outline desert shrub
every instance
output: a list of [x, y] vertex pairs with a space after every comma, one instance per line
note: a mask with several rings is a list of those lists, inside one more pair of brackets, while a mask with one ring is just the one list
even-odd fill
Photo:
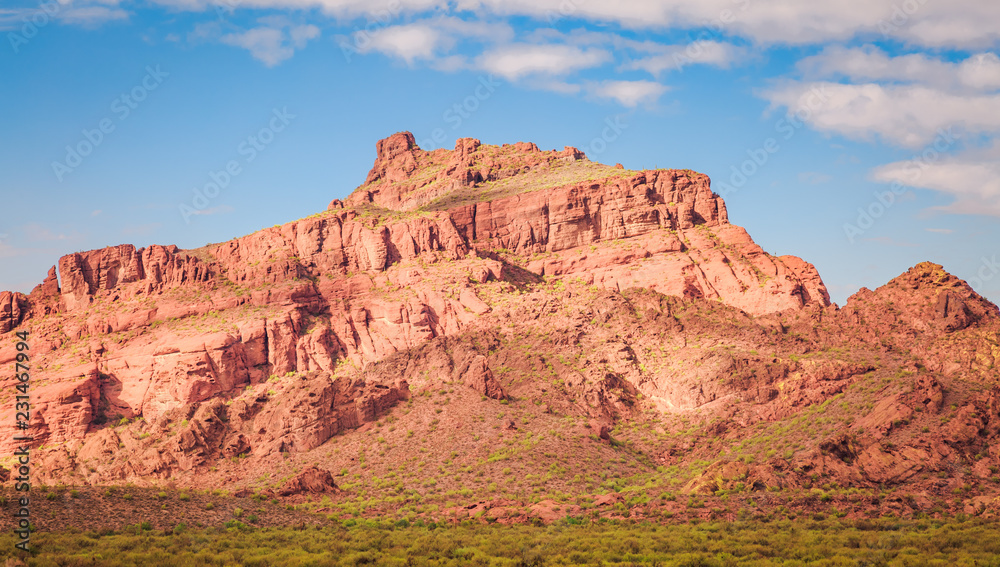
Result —
[[[197, 528], [180, 524], [166, 530], [152, 530], [148, 521], [111, 532], [41, 531], [31, 538], [38, 553], [31, 559], [33, 565], [248, 565], [252, 566], [335, 565], [649, 565], [729, 566], [734, 565], [772, 565], [816, 563], [826, 565], [918, 564], [995, 565], [1000, 552], [1000, 524], [974, 517], [966, 520], [907, 520], [886, 518], [854, 521], [841, 518], [814, 519], [806, 513], [798, 521], [707, 521], [670, 525], [621, 520], [569, 518], [549, 525], [500, 525], [466, 520], [460, 524], [390, 519], [351, 519], [325, 527], [257, 528], [251, 515], [246, 524], [233, 517], [222, 526]], [[15, 538], [11, 532], [0, 533], [0, 545], [12, 546]]]

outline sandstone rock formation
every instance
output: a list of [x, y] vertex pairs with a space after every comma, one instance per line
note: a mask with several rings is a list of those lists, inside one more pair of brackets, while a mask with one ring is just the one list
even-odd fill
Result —
[[7, 333], [20, 325], [24, 319], [26, 312], [27, 298], [22, 294], [5, 291], [0, 293], [0, 332]]
[[[1000, 393], [995, 378], [1000, 359], [1000, 311], [937, 264], [922, 263], [880, 288], [858, 291], [842, 309], [833, 304], [815, 267], [797, 257], [768, 255], [730, 218], [706, 176], [686, 170], [632, 171], [591, 162], [577, 148], [543, 151], [530, 142], [495, 146], [460, 138], [453, 150], [423, 151], [408, 132], [377, 142], [377, 158], [363, 186], [316, 215], [194, 250], [124, 245], [64, 256], [31, 294], [0, 293], [0, 335], [30, 329], [34, 381], [31, 423], [45, 481], [83, 484], [176, 482], [197, 487], [221, 482], [293, 496], [337, 490], [330, 469], [367, 475], [370, 460], [390, 476], [439, 452], [441, 461], [463, 461], [468, 470], [502, 461], [537, 462], [539, 442], [548, 454], [595, 454], [598, 462], [617, 462], [623, 443], [646, 464], [691, 471], [677, 486], [697, 495], [729, 490], [811, 489], [821, 479], [844, 486], [913, 486], [936, 495], [974, 484], [986, 495], [1000, 462]], [[0, 365], [11, 367], [17, 353], [11, 340], [0, 341]], [[12, 449], [11, 423], [4, 422], [0, 450]]]
[[288, 496], [304, 494], [321, 494], [335, 492], [338, 490], [332, 474], [327, 470], [323, 470], [316, 467], [309, 467], [300, 473], [283, 486], [278, 493], [282, 496]]

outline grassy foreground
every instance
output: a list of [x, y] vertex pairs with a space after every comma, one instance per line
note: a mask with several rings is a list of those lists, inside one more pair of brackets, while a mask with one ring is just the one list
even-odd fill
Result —
[[[904, 520], [848, 521], [836, 519], [768, 522], [696, 522], [676, 525], [618, 522], [578, 524], [564, 522], [546, 526], [519, 525], [503, 526], [465, 522], [459, 525], [389, 523], [370, 520], [332, 528], [251, 528], [234, 521], [224, 527], [189, 530], [182, 525], [167, 533], [138, 525], [116, 532], [34, 533], [32, 554], [23, 556], [28, 565], [49, 566], [103, 565], [248, 566], [462, 565], [517, 566], [570, 565], [655, 565], [704, 566], [761, 565], [911, 565], [1000, 566], [1000, 523], [961, 518], [946, 520]], [[13, 555], [14, 536], [5, 533], [0, 539], [6, 557]]]

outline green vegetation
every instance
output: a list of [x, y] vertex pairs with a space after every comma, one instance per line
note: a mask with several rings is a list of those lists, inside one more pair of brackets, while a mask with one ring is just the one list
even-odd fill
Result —
[[421, 207], [422, 211], [440, 211], [479, 202], [491, 201], [523, 193], [547, 190], [588, 181], [600, 181], [628, 177], [637, 174], [631, 170], [620, 170], [610, 166], [588, 161], [577, 161], [564, 163], [554, 162], [536, 172], [508, 177], [450, 191]]
[[[28, 564], [41, 566], [98, 564], [106, 566], [144, 565], [345, 566], [367, 565], [510, 566], [577, 565], [702, 565], [706, 566], [807, 564], [832, 565], [997, 565], [1000, 554], [1000, 527], [996, 523], [965, 519], [904, 521], [889, 518], [873, 521], [847, 521], [834, 519], [769, 522], [695, 522], [678, 525], [602, 521], [594, 523], [569, 518], [547, 526], [522, 525], [504, 526], [466, 521], [459, 525], [405, 521], [349, 520], [337, 527], [260, 529], [232, 519], [223, 527], [197, 529], [181, 524], [169, 529], [155, 530], [146, 522], [116, 532], [38, 533], [32, 537], [33, 552]], [[4, 550], [13, 550], [14, 536], [6, 532], [0, 538]]]

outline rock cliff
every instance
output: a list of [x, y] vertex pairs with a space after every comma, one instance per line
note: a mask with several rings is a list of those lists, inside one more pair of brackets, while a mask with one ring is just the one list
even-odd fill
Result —
[[[959, 461], [970, 469], [962, 482], [984, 483], [999, 464], [996, 366], [1000, 361], [998, 309], [936, 264], [922, 263], [877, 290], [860, 290], [842, 309], [832, 304], [816, 268], [797, 257], [768, 255], [730, 217], [706, 176], [686, 170], [631, 170], [594, 163], [576, 148], [543, 151], [530, 142], [492, 146], [461, 138], [453, 150], [423, 151], [406, 132], [378, 141], [376, 160], [363, 185], [316, 215], [194, 250], [128, 244], [64, 256], [31, 294], [0, 293], [0, 365], [11, 366], [16, 355], [10, 333], [29, 329], [34, 367], [32, 429], [42, 451], [43, 481], [86, 484], [178, 482], [194, 486], [221, 481], [249, 487], [278, 458], [322, 468], [274, 482], [273, 489], [297, 495], [339, 490], [327, 470], [365, 471], [373, 449], [384, 472], [415, 457], [414, 429], [431, 454], [457, 442], [454, 431], [472, 430], [483, 445], [466, 445], [468, 470], [519, 455], [503, 437], [548, 432], [551, 452], [570, 452], [566, 439], [590, 437], [584, 454], [607, 460], [625, 436], [653, 467], [712, 463], [683, 478], [684, 491], [709, 494], [737, 486], [810, 487], [816, 474], [850, 487], [923, 482], [921, 490], [936, 490], [927, 477]], [[12, 449], [11, 423], [3, 423], [0, 450]]]

